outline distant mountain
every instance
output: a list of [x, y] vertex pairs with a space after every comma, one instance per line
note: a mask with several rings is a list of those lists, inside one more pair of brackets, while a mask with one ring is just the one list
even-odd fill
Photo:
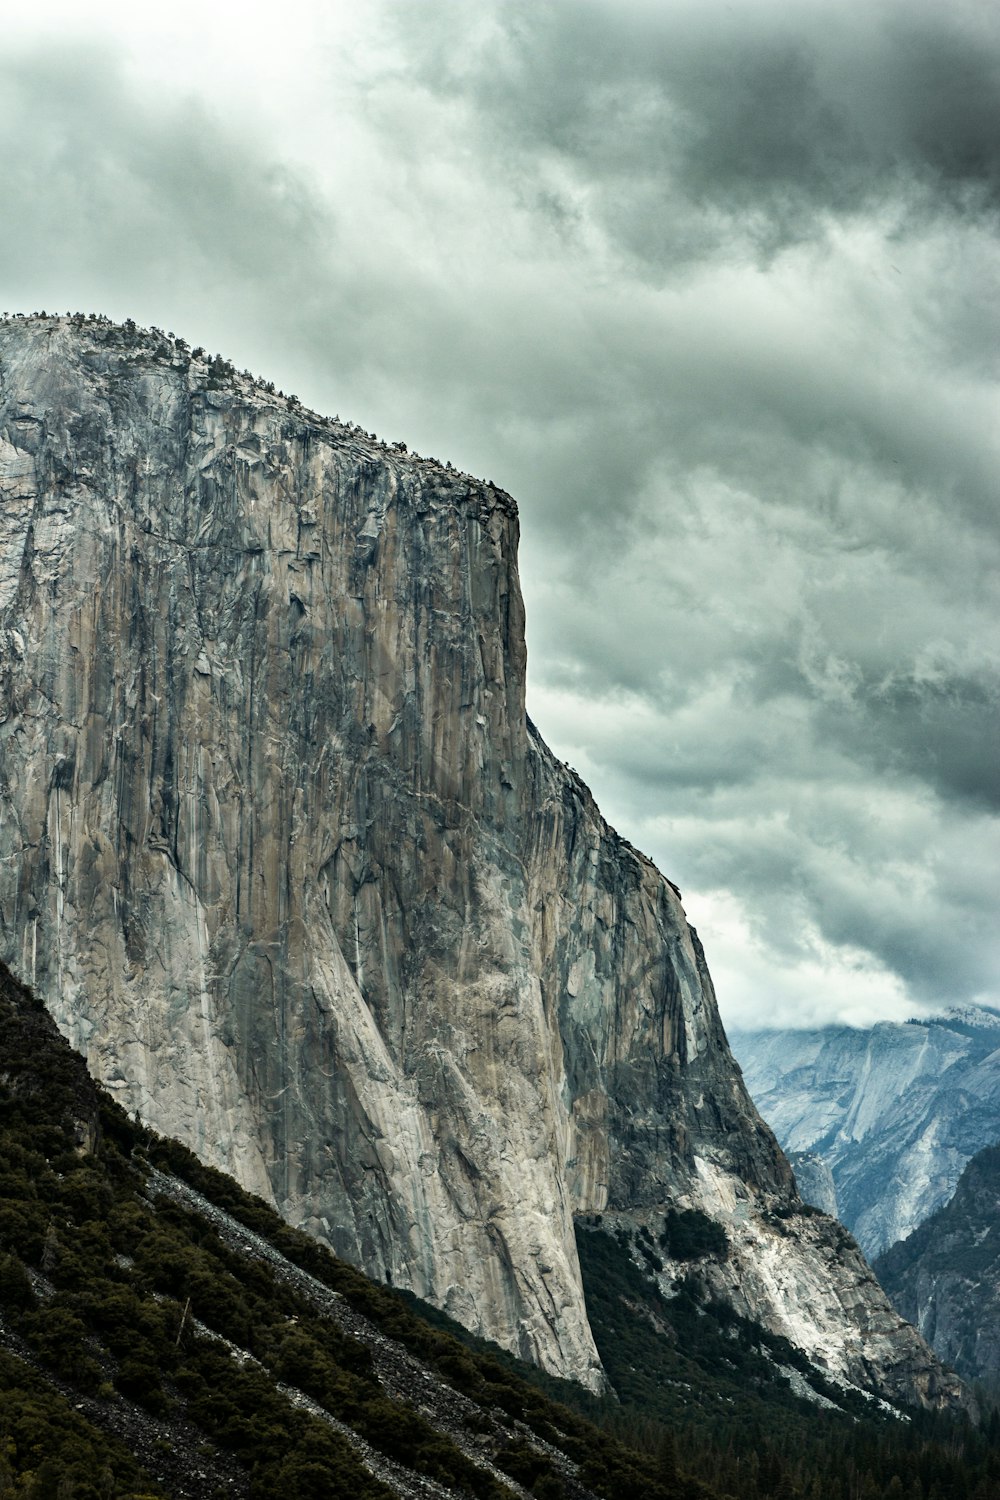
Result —
[[953, 1198], [906, 1239], [891, 1248], [875, 1262], [877, 1276], [903, 1315], [917, 1326], [942, 1358], [967, 1378], [1000, 1381], [1000, 1146], [981, 1150], [964, 1169]]
[[818, 1153], [808, 1151], [788, 1152], [788, 1158], [793, 1170], [800, 1194], [805, 1202], [836, 1218], [840, 1217], [835, 1184], [829, 1166]]
[[930, 1020], [879, 1024], [867, 1031], [841, 1026], [805, 1031], [733, 1030], [729, 1037], [753, 1100], [787, 1152], [817, 1154], [831, 1169], [839, 1215], [870, 1258], [909, 1234], [950, 1197], [967, 1162], [984, 1147], [1000, 1140], [1000, 1014], [984, 1008], [964, 1007]]

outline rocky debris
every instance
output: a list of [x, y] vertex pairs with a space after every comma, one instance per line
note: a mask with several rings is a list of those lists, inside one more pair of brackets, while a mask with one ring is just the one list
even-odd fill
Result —
[[233, 1500], [246, 1500], [250, 1492], [249, 1475], [233, 1460], [206, 1447], [203, 1434], [180, 1417], [158, 1418], [117, 1392], [99, 1398], [82, 1394], [41, 1364], [32, 1348], [6, 1325], [0, 1309], [0, 1347], [17, 1357], [55, 1390], [90, 1424], [120, 1442], [158, 1484], [175, 1500], [203, 1500], [204, 1495], [231, 1496]]
[[[523, 611], [516, 567], [517, 508], [505, 493], [324, 418], [160, 332], [45, 316], [0, 325], [0, 952], [39, 991], [62, 1028], [125, 1107], [187, 1144], [374, 1276], [408, 1288], [524, 1358], [599, 1390], [604, 1381], [586, 1314], [573, 1228], [574, 1212], [650, 1213], [673, 1201], [760, 1223], [773, 1207], [799, 1208], [790, 1168], [750, 1101], [726, 1043], [703, 951], [673, 885], [605, 823], [582, 781], [552, 755], [526, 717]], [[794, 1279], [822, 1291], [825, 1347], [841, 1343], [848, 1364], [878, 1290], [808, 1237], [790, 1239], [786, 1259], [808, 1256]], [[902, 1333], [863, 1368], [925, 1399], [921, 1362]], [[755, 1276], [753, 1317], [785, 1322], [786, 1277]]]
[[712, 1223], [725, 1229], [725, 1244], [721, 1252], [711, 1248], [695, 1256], [671, 1254], [672, 1246], [655, 1253], [660, 1218], [652, 1216], [603, 1215], [603, 1228], [633, 1237], [638, 1227], [636, 1263], [652, 1269], [661, 1292], [669, 1297], [682, 1285], [696, 1285], [702, 1298], [720, 1302], [803, 1352], [819, 1375], [836, 1386], [876, 1396], [895, 1410], [913, 1404], [939, 1409], [972, 1404], [959, 1379], [944, 1369], [920, 1334], [893, 1307], [848, 1231], [824, 1213], [771, 1198], [769, 1206], [733, 1189], [727, 1178], [712, 1180], [707, 1175], [695, 1214], [711, 1206]]
[[[576, 1467], [562, 1452], [499, 1408], [491, 1410], [489, 1431], [483, 1431], [481, 1407], [445, 1381], [397, 1341], [385, 1335], [335, 1291], [281, 1254], [275, 1247], [178, 1178], [151, 1169], [148, 1188], [151, 1199], [161, 1196], [191, 1209], [208, 1222], [232, 1250], [247, 1258], [264, 1260], [316, 1310], [369, 1350], [378, 1382], [391, 1398], [411, 1405], [440, 1432], [445, 1433], [468, 1458], [518, 1495], [528, 1494], [489, 1457], [498, 1438], [524, 1444], [546, 1454], [559, 1469], [570, 1500], [588, 1500], [592, 1493], [576, 1480]], [[430, 1485], [430, 1480], [395, 1465], [323, 1409], [316, 1409], [354, 1444], [374, 1474], [405, 1496], [411, 1492], [399, 1485]], [[282, 1386], [284, 1393], [311, 1410], [317, 1405], [306, 1396]], [[412, 1491], [415, 1495], [450, 1493], [434, 1486]], [[233, 1351], [244, 1359], [252, 1359], [245, 1351]]]
[[[363, 1437], [304, 1392], [281, 1381], [274, 1381], [274, 1388], [294, 1406], [305, 1411], [327, 1425], [351, 1445], [370, 1474], [384, 1483], [402, 1500], [448, 1500], [456, 1492], [425, 1476], [417, 1474], [380, 1452]], [[265, 1367], [249, 1352], [195, 1319], [193, 1325], [200, 1336], [224, 1347], [240, 1367], [250, 1365], [266, 1373]]]
[[[458, 1493], [425, 1476], [416, 1474], [380, 1453], [349, 1427], [332, 1416], [321, 1406], [305, 1394], [279, 1382], [277, 1387], [293, 1404], [306, 1410], [312, 1415], [325, 1422], [350, 1442], [371, 1474], [389, 1487], [402, 1500], [448, 1500]], [[519, 1488], [508, 1479], [507, 1484], [518, 1494]]]

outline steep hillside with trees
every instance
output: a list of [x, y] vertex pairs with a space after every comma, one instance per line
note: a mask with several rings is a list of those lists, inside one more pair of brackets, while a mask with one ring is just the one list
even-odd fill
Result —
[[0, 1493], [40, 1500], [305, 1499], [349, 1492], [357, 1500], [458, 1495], [490, 1500], [532, 1495], [541, 1500], [707, 1500], [715, 1496], [817, 1500], [931, 1500], [943, 1496], [987, 1500], [1000, 1484], [995, 1426], [915, 1412], [899, 1417], [832, 1383], [825, 1388], [799, 1352], [701, 1296], [697, 1283], [666, 1299], [654, 1280], [663, 1255], [692, 1268], [725, 1251], [717, 1224], [692, 1211], [673, 1211], [658, 1238], [589, 1217], [577, 1234], [595, 1336], [615, 1393], [600, 1398], [516, 1361], [407, 1295], [376, 1285], [179, 1145], [130, 1120], [92, 1081], [34, 996], [0, 967]]

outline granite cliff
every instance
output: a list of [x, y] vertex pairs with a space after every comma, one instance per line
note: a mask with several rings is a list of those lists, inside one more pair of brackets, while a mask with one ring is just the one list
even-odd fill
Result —
[[805, 1153], [821, 1158], [832, 1175], [837, 1212], [870, 1258], [907, 1236], [950, 1197], [966, 1164], [979, 1150], [996, 1142], [1000, 1112], [1000, 1014], [982, 1007], [967, 1006], [927, 1020], [879, 1023], [867, 1031], [838, 1025], [809, 1031], [741, 1031], [732, 1033], [732, 1043], [754, 1101], [793, 1160]]
[[730, 1250], [704, 1284], [803, 1348], [837, 1377], [903, 1400], [950, 1403], [958, 1389], [895, 1314], [836, 1225], [802, 1210], [787, 1163], [747, 1095], [723, 1034], [702, 950], [670, 882], [606, 825], [584, 785], [550, 753], [524, 714], [525, 658], [515, 505], [502, 491], [311, 412], [169, 336], [88, 320], [39, 317], [0, 326], [0, 955], [45, 998], [62, 1029], [127, 1108], [180, 1139], [374, 1275], [407, 1287], [524, 1356], [596, 1387], [603, 1380], [584, 1305], [572, 1223], [580, 1212], [653, 1225], [669, 1203], [705, 1210], [726, 1227]]
[[953, 1197], [904, 1240], [889, 1249], [874, 1263], [879, 1279], [900, 1311], [916, 1325], [935, 1350], [966, 1378], [986, 1381], [995, 1389], [1000, 1376], [1000, 1146], [980, 1150], [964, 1168]]
[[786, 1153], [793, 1170], [798, 1190], [804, 1202], [820, 1209], [825, 1213], [835, 1218], [839, 1217], [838, 1204], [834, 1180], [828, 1164], [817, 1153], [806, 1151]]

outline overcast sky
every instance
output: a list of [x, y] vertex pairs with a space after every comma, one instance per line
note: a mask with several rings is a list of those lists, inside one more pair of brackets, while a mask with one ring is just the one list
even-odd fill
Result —
[[978, 998], [1000, 1004], [998, 980], [998, 438], [1000, 434], [1000, 9], [993, 0], [413, 0], [156, 5], [0, 0], [0, 308], [100, 311], [169, 329], [253, 369], [309, 403], [501, 484], [519, 500], [529, 640], [529, 709], [554, 749], [587, 778], [608, 817], [679, 885], [704, 941], [727, 1024], [867, 1023]]

